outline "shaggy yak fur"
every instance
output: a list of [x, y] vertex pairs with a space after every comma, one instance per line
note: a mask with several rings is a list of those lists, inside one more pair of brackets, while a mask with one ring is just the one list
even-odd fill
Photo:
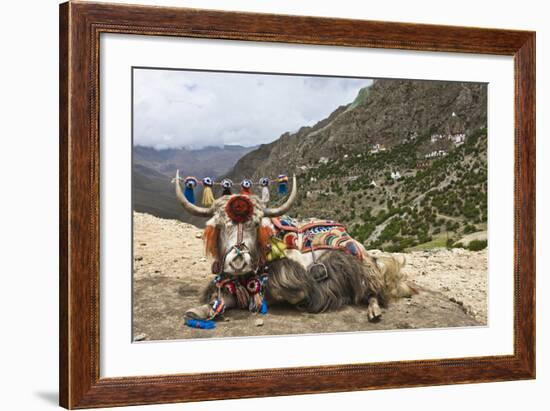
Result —
[[[266, 298], [268, 305], [285, 303], [293, 305], [302, 310], [313, 313], [336, 310], [345, 305], [368, 305], [371, 298], [375, 297], [379, 305], [385, 308], [391, 299], [411, 296], [417, 291], [406, 283], [400, 271], [405, 261], [392, 256], [381, 256], [377, 258], [366, 256], [363, 261], [343, 251], [337, 250], [331, 250], [324, 253], [318, 260], [326, 266], [328, 274], [327, 280], [318, 282], [300, 263], [288, 258], [277, 260], [268, 264], [269, 279], [266, 294]], [[211, 303], [217, 296], [217, 287], [211, 283], [203, 291], [201, 301], [205, 303]], [[231, 294], [223, 292], [228, 308], [236, 307], [236, 302]]]
[[[362, 258], [358, 258], [340, 250], [321, 250], [316, 253], [317, 261], [324, 264], [327, 270], [328, 278], [321, 281], [316, 280], [307, 267], [312, 262], [287, 250], [285, 258], [266, 263], [265, 256], [274, 228], [265, 214], [274, 214], [272, 209], [267, 210], [256, 195], [248, 195], [249, 199], [253, 205], [253, 213], [243, 225], [247, 273], [252, 273], [261, 264], [266, 266], [269, 274], [265, 297], [268, 305], [287, 303], [307, 312], [318, 313], [337, 309], [345, 305], [352, 305], [364, 304], [368, 306], [368, 316], [370, 320], [378, 320], [381, 314], [380, 306], [384, 307], [393, 298], [408, 297], [417, 292], [407, 284], [401, 270], [405, 263], [404, 257], [400, 255], [380, 254], [373, 256], [362, 248]], [[226, 204], [236, 195], [225, 195], [216, 200], [211, 209], [200, 211], [202, 215], [211, 217], [208, 222], [203, 236], [207, 253], [217, 261], [222, 263], [230, 257], [235, 244], [237, 226], [226, 213]], [[207, 318], [208, 306], [218, 295], [217, 287], [211, 282], [202, 292], [202, 306], [189, 310], [187, 315], [197, 318]], [[222, 287], [223, 297], [227, 308], [233, 308], [237, 306], [236, 298]], [[185, 208], [198, 215], [197, 209], [186, 203], [180, 194], [180, 200]]]

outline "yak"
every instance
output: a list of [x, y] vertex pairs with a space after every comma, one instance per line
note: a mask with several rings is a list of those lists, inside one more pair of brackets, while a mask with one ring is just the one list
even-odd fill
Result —
[[[367, 305], [366, 315], [369, 321], [380, 321], [383, 307], [393, 298], [409, 297], [417, 291], [407, 283], [401, 270], [405, 263], [405, 258], [398, 254], [370, 253], [357, 241], [347, 234], [340, 224], [331, 221], [318, 225], [310, 221], [306, 226], [325, 233], [336, 245], [314, 247], [306, 231], [300, 231], [300, 227], [288, 227], [292, 231], [290, 239], [281, 240], [280, 219], [289, 211], [297, 196], [297, 182], [294, 174], [290, 194], [283, 204], [275, 208], [266, 207], [259, 197], [249, 192], [221, 196], [209, 207], [201, 207], [189, 201], [181, 192], [179, 170], [176, 174], [176, 195], [183, 208], [192, 215], [208, 219], [203, 236], [207, 254], [213, 258], [212, 272], [216, 278], [203, 289], [200, 306], [193, 307], [186, 312], [186, 317], [198, 320], [212, 319], [219, 313], [231, 308], [247, 308], [254, 312], [275, 304], [289, 304], [307, 312], [318, 313], [337, 309], [345, 305]], [[302, 242], [310, 241], [309, 248], [289, 247], [287, 243], [295, 244], [297, 233], [302, 233]]]

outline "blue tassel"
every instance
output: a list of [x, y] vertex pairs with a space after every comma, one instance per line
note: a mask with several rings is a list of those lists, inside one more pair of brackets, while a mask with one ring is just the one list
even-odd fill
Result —
[[278, 182], [278, 192], [279, 196], [284, 196], [287, 194], [288, 190], [288, 181], [289, 181], [287, 176], [283, 174], [282, 174], [277, 177]]
[[194, 190], [198, 183], [198, 181], [195, 177], [189, 176], [190, 177], [186, 177], [184, 182], [185, 188], [184, 195], [187, 200], [193, 204], [195, 204], [195, 199]]
[[262, 302], [261, 308], [260, 309], [260, 313], [264, 315], [267, 314], [267, 305], [265, 299]]
[[193, 204], [195, 204], [195, 197], [193, 188], [187, 187], [186, 187], [184, 191], [184, 195], [187, 200]]
[[186, 325], [192, 328], [203, 329], [212, 329], [216, 328], [216, 324], [214, 321], [210, 320], [202, 320], [190, 319], [186, 319], [185, 322]]

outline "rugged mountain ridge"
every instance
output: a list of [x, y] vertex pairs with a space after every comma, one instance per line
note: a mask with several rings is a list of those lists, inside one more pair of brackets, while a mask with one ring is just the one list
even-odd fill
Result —
[[[391, 80], [381, 79], [375, 80], [372, 85], [361, 90], [353, 103], [338, 108], [327, 118], [312, 127], [304, 127], [295, 133], [285, 133], [277, 140], [269, 144], [262, 145], [241, 158], [236, 164], [231, 174], [237, 180], [245, 177], [258, 178], [263, 174], [273, 176], [282, 173], [291, 174], [299, 169], [316, 164], [322, 156], [332, 161], [346, 154], [368, 153], [374, 144], [381, 144], [389, 148], [399, 144], [404, 140], [414, 135], [425, 135], [437, 132], [444, 132], [453, 113], [457, 114], [464, 122], [464, 132], [470, 133], [479, 128], [486, 126], [487, 89], [486, 84], [412, 80]], [[420, 153], [424, 153], [429, 147], [420, 147]]]
[[304, 127], [295, 133], [286, 133], [272, 143], [263, 145], [245, 155], [237, 162], [230, 175], [236, 182], [245, 177], [256, 180], [263, 176], [275, 177], [279, 174], [297, 174], [300, 188], [299, 196], [292, 213], [299, 217], [318, 217], [335, 219], [346, 223], [354, 235], [368, 246], [398, 251], [432, 241], [451, 244], [465, 234], [485, 229], [487, 217], [487, 131], [487, 88], [485, 84], [472, 83], [398, 80], [376, 80], [372, 85], [360, 91], [354, 102], [337, 109], [327, 118], [312, 127]]

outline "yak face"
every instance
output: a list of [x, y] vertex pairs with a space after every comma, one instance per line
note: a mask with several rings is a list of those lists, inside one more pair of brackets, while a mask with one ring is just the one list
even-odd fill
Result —
[[259, 262], [260, 252], [257, 241], [257, 227], [252, 223], [245, 224], [242, 228], [233, 223], [223, 226], [220, 230], [219, 240], [221, 256], [220, 262], [224, 273], [235, 275], [247, 274], [254, 271], [258, 268]]
[[180, 185], [179, 171], [177, 171], [175, 180], [176, 196], [184, 208], [191, 214], [201, 217], [209, 217], [204, 235], [207, 253], [214, 257], [218, 265], [218, 272], [234, 275], [241, 275], [255, 271], [258, 267], [266, 250], [268, 241], [272, 234], [270, 218], [285, 214], [291, 207], [297, 196], [296, 176], [293, 176], [292, 190], [285, 202], [281, 206], [274, 208], [267, 208], [256, 195], [251, 194], [231, 195], [224, 195], [216, 200], [210, 207], [200, 207], [187, 200], [183, 194]]
[[214, 216], [208, 221], [204, 236], [207, 250], [218, 262], [220, 270], [224, 273], [234, 275], [242, 275], [255, 271], [258, 267], [262, 253], [258, 238], [258, 232], [263, 216], [263, 208], [257, 196], [235, 195], [221, 197], [214, 204]]
[[231, 196], [224, 196], [216, 201], [214, 205], [215, 210], [214, 215], [207, 223], [203, 237], [205, 241], [206, 252], [214, 258], [219, 264], [218, 269], [225, 274], [236, 275], [248, 274], [257, 270], [260, 265], [265, 262], [265, 255], [269, 250], [271, 237], [275, 234], [270, 218], [264, 216], [264, 209], [260, 199], [254, 195], [233, 195]]

